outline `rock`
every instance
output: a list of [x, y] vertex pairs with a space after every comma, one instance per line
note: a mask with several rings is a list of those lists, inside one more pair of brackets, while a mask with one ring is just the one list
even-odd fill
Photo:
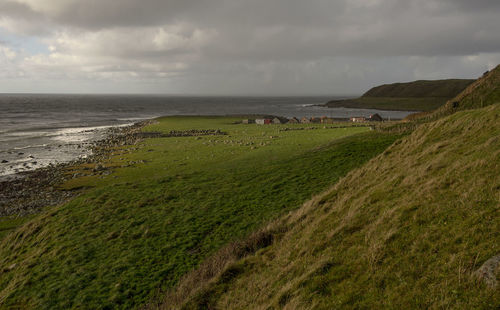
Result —
[[476, 277], [490, 287], [495, 288], [498, 284], [496, 273], [500, 271], [500, 254], [487, 260], [475, 273]]
[[10, 161], [6, 160], [2, 160], [1, 163], [8, 163]]

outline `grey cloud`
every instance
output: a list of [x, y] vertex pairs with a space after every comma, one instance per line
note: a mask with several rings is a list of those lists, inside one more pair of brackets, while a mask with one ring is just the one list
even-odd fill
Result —
[[5, 21], [12, 21], [15, 25], [15, 29], [8, 29], [13, 30], [18, 33], [32, 35], [42, 35], [50, 33], [51, 22], [46, 17], [30, 8], [28, 5], [7, 0], [0, 0], [0, 22]]
[[[299, 0], [98, 0], [77, 1], [26, 0], [32, 5], [19, 3], [14, 0], [0, 0], [0, 26], [5, 22], [9, 30], [36, 36], [53, 47], [54, 58], [35, 57], [23, 67], [28, 71], [32, 68], [56, 66], [62, 70], [72, 70], [72, 76], [82, 71], [82, 76], [134, 72], [141, 78], [153, 79], [158, 76], [159, 86], [163, 75], [170, 85], [185, 90], [190, 87], [208, 93], [210, 88], [246, 91], [262, 88], [265, 92], [293, 90], [327, 93], [329, 83], [345, 86], [337, 88], [354, 90], [365, 87], [377, 79], [389, 82], [395, 79], [441, 77], [433, 70], [441, 64], [446, 67], [442, 72], [470, 77], [483, 69], [474, 70], [472, 64], [499, 62], [500, 44], [500, 1], [494, 0]], [[396, 59], [400, 66], [396, 69], [390, 59]], [[344, 80], [361, 86], [344, 85]], [[452, 70], [453, 65], [462, 69]], [[479, 58], [467, 60], [471, 56]]]
[[4, 16], [27, 19], [35, 17], [40, 15], [34, 11], [27, 5], [22, 3], [10, 1], [9, 0], [0, 1], [0, 16], [6, 17]]
[[473, 1], [467, 0], [446, 0], [442, 2], [444, 2], [451, 8], [455, 8], [459, 10], [466, 11], [485, 11], [496, 10], [500, 9], [500, 2], [496, 0], [477, 0]]
[[289, 59], [323, 57], [346, 55], [462, 55], [484, 52], [494, 52], [500, 48], [500, 20], [498, 16], [500, 1], [480, 0], [476, 1], [456, 0], [358, 1], [292, 0], [216, 0], [210, 1], [188, 0], [122, 0], [118, 2], [113, 0], [89, 0], [85, 1], [70, 1], [53, 12], [36, 12], [29, 6], [8, 1], [0, 5], [0, 16], [31, 20], [35, 23], [54, 23], [54, 31], [60, 27], [71, 27], [86, 31], [123, 27], [136, 28], [184, 23], [202, 29], [213, 29], [219, 33], [218, 40], [207, 46], [206, 54], [230, 57], [274, 59], [280, 57]]

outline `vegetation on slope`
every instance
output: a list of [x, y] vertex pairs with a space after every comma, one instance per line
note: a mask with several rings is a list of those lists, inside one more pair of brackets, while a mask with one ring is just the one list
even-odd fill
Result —
[[[209, 259], [200, 270], [187, 276], [175, 290], [167, 294], [161, 308], [326, 308], [398, 308], [411, 306], [421, 308], [498, 308], [500, 304], [500, 289], [484, 285], [499, 282], [500, 268], [493, 263], [498, 261], [500, 248], [500, 139], [500, 103], [482, 110], [462, 112], [434, 122], [429, 122], [458, 111], [499, 103], [499, 66], [477, 81], [451, 102], [453, 108], [444, 107], [425, 119], [419, 129], [409, 137], [400, 141], [364, 167], [353, 172], [330, 191], [317, 197], [289, 216], [281, 218], [247, 240], [253, 249], [257, 237], [274, 240], [274, 244], [261, 242], [261, 250], [257, 254], [238, 261], [238, 255], [229, 255], [223, 249], [212, 259], [217, 262], [217, 273], [206, 273], [207, 266], [213, 266]], [[479, 275], [484, 276], [483, 270], [489, 270], [488, 279], [479, 277], [477, 268], [485, 262]], [[410, 122], [411, 128], [418, 128], [417, 124]]]
[[478, 78], [475, 82], [471, 84], [462, 92], [453, 98], [447, 101], [445, 105], [433, 111], [422, 112], [409, 115], [404, 119], [408, 123], [397, 125], [395, 126], [408, 127], [414, 127], [422, 123], [436, 120], [459, 111], [480, 108], [500, 102], [500, 65], [492, 70], [484, 73], [482, 77]]
[[241, 309], [283, 308], [288, 309], [387, 308], [424, 308], [498, 309], [500, 305], [500, 287], [489, 288], [476, 277], [474, 271], [490, 258], [500, 253], [500, 138], [500, 103], [480, 110], [463, 111], [433, 122], [421, 125], [414, 133], [397, 142], [380, 155], [362, 167], [350, 173], [326, 193], [318, 196], [278, 224], [285, 233], [275, 235], [273, 244], [243, 259], [230, 264], [214, 278], [179, 298], [180, 304], [174, 304], [175, 298], [167, 299], [162, 307]]
[[[84, 187], [89, 188], [86, 193], [64, 205], [48, 209], [5, 237], [0, 243], [0, 308], [133, 308], [149, 300], [156, 290], [173, 286], [179, 278], [221, 247], [248, 234], [264, 223], [298, 207], [313, 195], [322, 191], [349, 171], [383, 151], [397, 136], [368, 131], [367, 127], [331, 129], [309, 124], [263, 126], [235, 124], [236, 118], [168, 117], [145, 129], [152, 131], [168, 132], [172, 130], [207, 129], [219, 129], [229, 135], [196, 137], [180, 137], [147, 139], [132, 152], [123, 151], [137, 146], [126, 146], [117, 149], [105, 167], [115, 167], [111, 175], [78, 177], [64, 185], [67, 190]], [[317, 129], [280, 131], [284, 127], [304, 127]], [[85, 167], [77, 167], [72, 173], [85, 174]]]
[[362, 97], [385, 97], [408, 98], [420, 98], [424, 97], [447, 98], [451, 98], [462, 92], [465, 88], [476, 80], [464, 79], [448, 79], [446, 80], [421, 80], [405, 83], [386, 84], [374, 87], [365, 93]]
[[469, 86], [461, 93], [447, 102], [445, 106], [430, 114], [431, 117], [424, 117], [424, 120], [434, 119], [448, 115], [458, 111], [480, 108], [498, 103], [500, 102], [500, 65], [488, 72], [487, 72], [481, 77]]
[[385, 110], [429, 111], [436, 109], [461, 92], [475, 80], [457, 79], [449, 79], [447, 80], [439, 80], [431, 81], [423, 80], [406, 83], [398, 83], [381, 85], [373, 88], [366, 92], [362, 97], [354, 99], [334, 100], [327, 103], [326, 106], [331, 107], [364, 108], [369, 108]]

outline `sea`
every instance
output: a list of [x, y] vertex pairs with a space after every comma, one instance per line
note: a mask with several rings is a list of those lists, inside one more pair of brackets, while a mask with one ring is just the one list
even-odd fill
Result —
[[0, 94], [0, 176], [10, 176], [23, 172], [50, 165], [69, 161], [88, 156], [90, 143], [105, 138], [107, 129], [114, 126], [126, 126], [142, 120], [171, 115], [250, 115], [265, 114], [288, 117], [300, 117], [325, 116], [340, 118], [347, 118], [355, 116], [368, 116], [378, 112], [383, 118], [400, 119], [412, 112], [404, 111], [386, 111], [367, 109], [329, 108], [318, 106], [331, 100], [346, 98], [337, 96], [286, 97], [230, 97], [139, 95], [82, 95], [50, 94]]

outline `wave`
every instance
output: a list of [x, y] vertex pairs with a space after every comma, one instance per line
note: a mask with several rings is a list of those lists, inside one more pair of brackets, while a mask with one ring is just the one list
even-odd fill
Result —
[[46, 147], [49, 145], [47, 144], [38, 144], [34, 145], [29, 145], [21, 147], [14, 147], [13, 150], [22, 150], [32, 148]]

